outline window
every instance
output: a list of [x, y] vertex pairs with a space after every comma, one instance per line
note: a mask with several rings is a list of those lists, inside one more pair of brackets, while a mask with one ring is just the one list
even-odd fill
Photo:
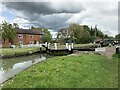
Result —
[[24, 35], [20, 34], [19, 33], [18, 38], [23, 38], [23, 36]]
[[30, 35], [30, 38], [33, 38], [33, 35]]
[[23, 45], [23, 41], [19, 41], [18, 43], [19, 45]]

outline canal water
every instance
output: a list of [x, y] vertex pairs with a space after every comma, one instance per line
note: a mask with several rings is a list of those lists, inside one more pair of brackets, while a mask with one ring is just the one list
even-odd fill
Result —
[[26, 56], [16, 57], [12, 58], [0, 59], [0, 84], [1, 84], [10, 78], [14, 76], [20, 72], [34, 64], [35, 64], [44, 60], [49, 57], [51, 57], [49, 55], [45, 54], [34, 54], [32, 55]]

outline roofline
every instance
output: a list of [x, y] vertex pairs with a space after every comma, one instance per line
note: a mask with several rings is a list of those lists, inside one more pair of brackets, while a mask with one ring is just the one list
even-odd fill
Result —
[[18, 34], [25, 34], [36, 35], [44, 35], [42, 34], [36, 34], [24, 33], [15, 33]]
[[[37, 30], [32, 30], [32, 29], [15, 29], [16, 34], [30, 34], [30, 35], [43, 35], [43, 33], [39, 31], [38, 32], [34, 32], [34, 31], [37, 31]], [[23, 30], [19, 32], [19, 31], [17, 32], [17, 30]], [[31, 32], [28, 32], [29, 30], [32, 30]], [[24, 33], [23, 31], [25, 31]], [[32, 32], [33, 31], [33, 33]], [[26, 32], [27, 31], [27, 32]]]

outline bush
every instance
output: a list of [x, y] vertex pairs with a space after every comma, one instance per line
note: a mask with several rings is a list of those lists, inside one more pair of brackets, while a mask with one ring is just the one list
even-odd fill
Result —
[[113, 54], [113, 58], [114, 57], [120, 58], [120, 54]]

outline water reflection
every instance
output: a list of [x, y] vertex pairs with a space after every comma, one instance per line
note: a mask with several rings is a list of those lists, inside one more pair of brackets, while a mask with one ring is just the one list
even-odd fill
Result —
[[8, 58], [0, 60], [0, 84], [7, 80], [8, 79], [12, 77], [23, 70], [27, 68], [33, 64], [40, 62], [44, 60], [49, 57], [47, 54], [33, 54], [35, 55], [25, 56], [20, 57]]

